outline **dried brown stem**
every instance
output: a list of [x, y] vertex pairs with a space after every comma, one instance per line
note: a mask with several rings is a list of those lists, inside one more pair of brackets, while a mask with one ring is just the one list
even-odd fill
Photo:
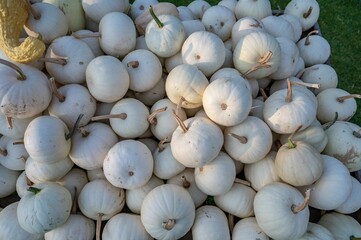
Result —
[[183, 132], [184, 133], [186, 133], [188, 130], [184, 123], [179, 117], [173, 109], [172, 112], [175, 119], [176, 120], [178, 125], [179, 125]]
[[174, 225], [175, 225], [176, 221], [175, 219], [168, 219], [167, 221], [162, 223], [162, 227], [167, 230], [169, 231], [169, 230], [173, 229]]
[[264, 68], [268, 68], [272, 66], [268, 64], [273, 54], [271, 51], [268, 51], [265, 55], [260, 57], [257, 63], [243, 74], [242, 77], [246, 77], [247, 76], [251, 73], [259, 69]]
[[6, 121], [8, 129], [12, 129], [13, 128], [12, 121], [12, 117], [8, 116], [6, 116]]
[[67, 64], [67, 58], [65, 57], [58, 57], [54, 58], [42, 57], [43, 58], [39, 58], [38, 61], [43, 62], [53, 63], [56, 64], [63, 65], [63, 66]]
[[300, 212], [306, 208], [308, 204], [310, 199], [310, 195], [311, 189], [307, 189], [305, 195], [304, 201], [300, 204], [298, 205], [293, 204], [291, 207], [292, 212], [296, 214]]
[[285, 99], [286, 102], [288, 103], [292, 102], [292, 89], [291, 82], [288, 78], [287, 81], [287, 95]]
[[192, 185], [191, 184], [186, 178], [186, 176], [182, 175], [181, 177], [182, 183], [182, 185], [184, 188], [188, 188]]
[[150, 114], [147, 119], [148, 119], [149, 123], [153, 125], [156, 125], [157, 123], [156, 115], [167, 110], [167, 107], [162, 107], [164, 108], [157, 109]]
[[52, 77], [48, 80], [50, 81], [50, 85], [52, 90], [53, 95], [61, 102], [64, 102], [65, 100], [65, 96], [60, 93], [57, 87], [54, 77]]
[[9, 61], [2, 59], [0, 59], [0, 64], [6, 65], [7, 66], [11, 68], [16, 71], [16, 72], [18, 76], [17, 80], [26, 80], [26, 76], [21, 68], [17, 65]]
[[4, 156], [4, 157], [8, 155], [8, 151], [5, 149], [0, 148], [0, 155]]
[[90, 132], [84, 129], [84, 127], [81, 127], [77, 129], [80, 131], [80, 132], [82, 136], [82, 137], [86, 137], [89, 136]]
[[353, 98], [361, 99], [361, 94], [349, 94], [349, 95], [338, 97], [336, 99], [338, 102], [343, 103], [344, 101], [345, 100]]
[[307, 18], [311, 15], [313, 8], [314, 7], [310, 6], [307, 12], [303, 14], [303, 18]]
[[91, 121], [105, 120], [107, 119], [114, 118], [118, 118], [124, 120], [127, 118], [127, 114], [125, 113], [122, 113], [118, 114], [111, 114], [107, 115], [95, 116], [91, 118]]
[[77, 210], [77, 203], [78, 195], [77, 188], [78, 187], [74, 186], [74, 191], [73, 202], [72, 206], [71, 211], [72, 214], [76, 214]]
[[291, 82], [292, 85], [296, 85], [306, 87], [318, 89], [320, 88], [320, 84], [312, 83], [299, 82], [295, 81], [291, 81]]
[[313, 34], [317, 34], [320, 32], [317, 30], [312, 30], [314, 31], [310, 31], [307, 35], [305, 41], [306, 42], [303, 44], [308, 45], [310, 44], [310, 36]]
[[158, 152], [162, 152], [165, 148], [164, 147], [164, 143], [169, 139], [167, 137], [163, 139], [158, 143]]
[[228, 133], [228, 135], [236, 139], [243, 144], [245, 144], [249, 141], [248, 140], [246, 137], [237, 135], [238, 134], [232, 133]]
[[135, 61], [131, 61], [127, 63], [127, 67], [130, 67], [135, 68], [139, 67], [139, 61], [133, 60]]
[[96, 221], [96, 240], [100, 240], [101, 238], [101, 230], [102, 218], [104, 214], [102, 213], [98, 213]]
[[177, 104], [176, 111], [176, 115], [180, 116], [179, 115], [179, 113], [181, 108], [184, 101], [186, 101], [184, 97], [182, 96], [181, 96]]
[[233, 215], [230, 213], [228, 213], [228, 219], [227, 217], [228, 221], [228, 224], [230, 232], [232, 233], [235, 223], [234, 215]]
[[75, 32], [71, 34], [72, 37], [73, 35], [73, 37], [78, 39], [87, 38], [96, 38], [101, 37], [101, 33], [99, 32], [93, 32], [81, 33], [77, 33]]
[[269, 98], [268, 97], [264, 89], [262, 88], [259, 89], [259, 90], [263, 99], [263, 101], [265, 101]]

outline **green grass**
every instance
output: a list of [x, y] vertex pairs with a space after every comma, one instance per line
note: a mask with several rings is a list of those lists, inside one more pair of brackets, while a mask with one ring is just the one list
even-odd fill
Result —
[[[337, 71], [339, 83], [338, 87], [343, 89], [351, 93], [361, 94], [361, 19], [361, 0], [335, 0], [331, 1], [327, 0], [318, 0], [320, 7], [320, 15], [318, 23], [319, 24], [322, 36], [330, 43], [331, 49], [331, 66]], [[350, 121], [360, 126], [361, 126], [361, 99], [357, 99], [358, 110], [354, 117]], [[272, 8], [275, 9], [284, 9], [289, 1], [285, 0], [271, 0]], [[187, 6], [186, 5], [193, 1], [185, 0], [180, 1], [169, 1], [179, 5]], [[217, 4], [220, 1], [208, 0], [211, 5]]]

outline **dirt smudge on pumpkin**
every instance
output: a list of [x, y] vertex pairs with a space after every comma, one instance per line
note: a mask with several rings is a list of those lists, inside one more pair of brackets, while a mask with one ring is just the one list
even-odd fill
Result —
[[344, 154], [333, 154], [333, 158], [334, 157], [342, 162], [342, 163], [347, 164], [353, 162], [355, 162], [355, 160], [361, 157], [360, 155], [361, 154], [357, 152], [353, 146], [352, 145], [351, 149], [347, 150], [348, 151]]

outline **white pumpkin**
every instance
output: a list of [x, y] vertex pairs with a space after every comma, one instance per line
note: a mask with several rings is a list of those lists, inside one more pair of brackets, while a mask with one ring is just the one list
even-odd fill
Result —
[[119, 142], [112, 146], [105, 157], [103, 164], [103, 168], [105, 176], [111, 184], [117, 187], [125, 189], [132, 189], [140, 187], [145, 184], [151, 178], [153, 170], [153, 159], [151, 151], [148, 149], [146, 145], [139, 141], [131, 139], [123, 140]]
[[269, 238], [262, 230], [258, 225], [258, 224], [255, 217], [247, 217], [249, 218], [244, 218], [239, 220], [234, 226], [234, 227], [232, 231], [232, 239], [236, 240], [249, 239], [269, 240]]
[[74, 31], [71, 35], [76, 38], [78, 38], [84, 42], [89, 46], [93, 53], [95, 57], [101, 56], [105, 54], [104, 53], [100, 46], [99, 38], [94, 36], [98, 35], [96, 34], [98, 33], [87, 29], [79, 29], [81, 30]]
[[21, 171], [25, 169], [25, 162], [29, 156], [22, 141], [22, 139], [17, 139], [9, 138], [3, 135], [0, 139], [4, 139], [4, 146], [2, 140], [0, 140], [0, 164], [1, 164], [5, 167], [11, 170], [17, 171]]
[[71, 193], [72, 199], [79, 194], [79, 193], [82, 189], [89, 181], [86, 171], [80, 168], [73, 167], [64, 177], [63, 177], [57, 181], [56, 182], [62, 186], [64, 186]]
[[244, 121], [247, 117], [250, 111], [252, 103], [252, 98], [250, 90], [244, 78], [237, 76], [239, 77], [227, 78], [219, 78], [213, 81], [208, 85], [204, 91], [202, 100], [204, 109], [207, 115], [211, 120], [220, 125], [225, 126], [234, 126], [239, 124]]
[[145, 197], [150, 191], [156, 187], [161, 185], [165, 182], [154, 175], [152, 175], [152, 176], [147, 183], [140, 187], [132, 189], [126, 189], [125, 192], [126, 204], [127, 206], [133, 213], [140, 214], [142, 203]]
[[302, 26], [302, 30], [305, 31], [309, 30], [309, 29], [315, 25], [318, 20], [320, 12], [320, 8], [318, 2], [315, 0], [304, 0], [306, 1], [298, 0], [291, 0], [286, 6], [284, 12], [286, 14], [288, 14], [297, 17], [300, 21]]
[[8, 169], [0, 164], [0, 198], [3, 198], [9, 196], [16, 191], [16, 183], [18, 178], [21, 173], [20, 171], [16, 171]]
[[192, 227], [195, 217], [195, 209], [193, 201], [188, 192], [182, 187], [172, 184], [164, 184], [153, 189], [147, 194], [143, 201], [141, 209], [141, 221], [147, 231], [153, 238], [160, 239], [179, 239], [187, 233]]
[[[191, 20], [183, 20], [182, 23], [184, 27], [184, 29], [186, 36], [186, 40], [192, 33], [196, 32], [201, 31], [206, 31], [205, 25], [203, 24], [201, 20], [197, 19], [193, 19]], [[183, 62], [182, 57], [181, 51], [179, 51], [179, 52], [171, 57], [170, 58], [180, 55], [181, 61], [182, 62]]]
[[295, 43], [296, 42], [300, 39], [303, 31], [302, 30], [302, 25], [300, 19], [292, 15], [283, 13], [285, 14], [279, 15], [279, 17], [284, 19], [288, 21], [291, 25], [294, 33], [292, 40], [293, 39]]
[[293, 42], [297, 42], [294, 38], [294, 31], [292, 25], [285, 19], [275, 15], [269, 15], [269, 16], [262, 18], [261, 21], [263, 23], [265, 30], [276, 38], [281, 37], [285, 38], [292, 41]]
[[109, 150], [114, 144], [118, 142], [118, 136], [114, 132], [109, 125], [99, 122], [94, 122], [80, 128], [78, 132], [77, 130], [72, 137], [72, 146], [69, 155], [70, 159], [78, 166], [86, 170], [91, 170], [103, 167], [103, 161], [106, 155]]
[[130, 5], [128, 0], [122, 0], [118, 1], [112, 0], [82, 0], [82, 6], [85, 13], [92, 21], [99, 23], [104, 16], [108, 13], [113, 12], [125, 12], [129, 9]]
[[230, 49], [234, 50], [240, 38], [244, 36], [253, 31], [265, 31], [265, 29], [263, 23], [259, 19], [252, 17], [243, 17], [239, 19], [238, 19], [234, 25], [233, 25], [231, 34], [232, 48]]
[[350, 214], [356, 212], [361, 208], [361, 204], [359, 200], [359, 199], [361, 195], [361, 184], [355, 177], [351, 176], [352, 182], [352, 188], [351, 193], [348, 197], [346, 201], [344, 202], [338, 207], [334, 210], [340, 213], [346, 214]]
[[360, 238], [361, 236], [361, 227], [360, 223], [350, 216], [345, 215], [340, 213], [332, 212], [329, 213], [324, 214], [318, 222], [317, 223], [327, 228], [332, 234], [336, 240], [341, 240], [345, 239], [356, 240]]
[[112, 56], [106, 55], [108, 56], [99, 56], [93, 59], [88, 65], [86, 69], [86, 81], [89, 91], [96, 100], [106, 103], [110, 103], [115, 102], [119, 100], [124, 97], [129, 88], [130, 81], [128, 72], [125, 65], [118, 59]]
[[4, 239], [21, 240], [25, 239], [32, 240], [40, 240], [44, 239], [44, 234], [40, 233], [41, 234], [32, 234], [23, 229], [19, 224], [17, 217], [17, 209], [19, 202], [17, 201], [8, 205], [3, 209], [0, 212], [0, 239]]
[[185, 170], [173, 177], [168, 179], [166, 182], [168, 184], [175, 184], [180, 186], [187, 190], [194, 202], [195, 207], [197, 208], [201, 206], [206, 200], [208, 196], [208, 195], [200, 190], [197, 185], [195, 181], [195, 170], [191, 168], [186, 168]]
[[211, 7], [210, 3], [204, 0], [194, 0], [196, 1], [191, 1], [187, 6], [192, 12], [195, 19], [201, 19], [204, 13], [207, 9]]
[[158, 101], [165, 98], [166, 97], [165, 82], [166, 75], [163, 75], [161, 78], [154, 87], [147, 91], [143, 92], [134, 92], [134, 97], [139, 100], [147, 106], [150, 107], [152, 106]]
[[51, 163], [65, 158], [69, 154], [71, 146], [71, 137], [68, 129], [64, 122], [58, 118], [53, 116], [39, 116], [30, 122], [25, 131], [24, 136], [24, 145], [30, 157], [37, 161]]
[[230, 127], [224, 128], [224, 146], [225, 150], [232, 158], [241, 162], [249, 164], [256, 162], [264, 158], [268, 153], [271, 149], [272, 143], [272, 134], [270, 129], [265, 122], [258, 118], [253, 116], [248, 116], [244, 121], [237, 125]]
[[87, 176], [90, 182], [91, 181], [92, 181], [96, 179], [106, 179], [104, 173], [103, 168], [99, 168], [97, 169], [91, 170], [87, 170]]
[[275, 182], [280, 182], [281, 180], [276, 171], [274, 161], [276, 156], [276, 152], [275, 151], [271, 151], [262, 159], [254, 163], [249, 164], [245, 164], [244, 169], [244, 173], [246, 180], [248, 180], [251, 184], [252, 188], [258, 191], [263, 187], [268, 184]]
[[326, 228], [321, 225], [315, 223], [309, 222], [308, 225], [306, 233], [300, 238], [296, 239], [299, 240], [333, 240], [335, 239], [331, 232]]
[[203, 192], [207, 194], [212, 196], [221, 195], [227, 193], [231, 189], [236, 176], [236, 171], [235, 166], [231, 157], [226, 153], [221, 151], [213, 160], [199, 167], [195, 168], [194, 173], [195, 178], [195, 182], [199, 189]]
[[[0, 113], [0, 134], [15, 139], [20, 139], [24, 137], [24, 135], [27, 125], [35, 118], [39, 116], [40, 115], [34, 115], [33, 117], [25, 118], [14, 118], [6, 117], [4, 114]], [[51, 96], [50, 99], [51, 101]]]
[[102, 234], [102, 239], [112, 240], [121, 239], [140, 239], [149, 240], [153, 239], [146, 231], [142, 223], [139, 215], [128, 213], [119, 213], [111, 218], [105, 225]]
[[215, 206], [210, 205], [206, 205], [198, 208], [196, 211], [194, 223], [191, 230], [192, 232], [192, 236], [194, 240], [213, 240], [220, 239], [229, 240], [231, 239], [228, 224], [227, 218], [225, 214], [222, 210]]
[[[243, 218], [254, 216], [253, 205], [254, 198], [257, 192], [250, 187], [236, 182], [232, 186], [230, 190], [222, 195], [214, 196], [214, 201], [217, 206], [224, 211], [229, 213], [236, 217]], [[237, 199], [237, 201], [233, 200]]]
[[185, 6], [177, 6], [177, 9], [179, 13], [179, 18], [183, 23], [183, 21], [192, 20], [194, 19], [193, 13], [189, 7]]
[[360, 127], [356, 124], [350, 122], [342, 121], [337, 121], [325, 131], [328, 138], [328, 142], [323, 152], [323, 153], [328, 155], [334, 157], [346, 165], [350, 172], [354, 172], [361, 169], [361, 140]]
[[56, 183], [50, 182], [44, 182], [42, 183], [34, 184], [33, 186], [28, 188], [28, 192], [23, 195], [19, 202], [17, 209], [17, 215], [20, 226], [28, 232], [34, 234], [42, 234], [58, 227], [64, 224], [69, 217], [72, 204], [71, 194], [66, 188]]
[[278, 68], [280, 63], [281, 55], [281, 49], [279, 43], [276, 38], [269, 34], [265, 32], [259, 31], [253, 31], [241, 37], [238, 41], [234, 50], [233, 55], [233, 61], [235, 68], [239, 71], [245, 76], [249, 78], [261, 78], [266, 77], [275, 72]]
[[253, 17], [259, 19], [265, 18], [266, 17], [272, 15], [272, 13], [271, 4], [269, 0], [259, 0], [255, 1], [251, 0], [239, 0], [236, 5], [235, 9], [234, 9], [237, 19], [239, 19], [243, 17]]
[[310, 214], [307, 204], [307, 197], [305, 200], [302, 193], [293, 187], [284, 183], [272, 183], [267, 185], [257, 192], [254, 201], [254, 210], [255, 216], [260, 228], [270, 237], [276, 239], [296, 239], [302, 236], [306, 232]]
[[134, 20], [141, 14], [145, 11], [147, 11], [150, 5], [153, 5], [158, 3], [158, 1], [156, 0], [134, 0], [130, 7], [129, 13], [133, 20]]
[[183, 62], [186, 64], [191, 64], [197, 67], [205, 76], [209, 77], [223, 65], [226, 56], [225, 51], [225, 47], [223, 42], [220, 37], [215, 34], [211, 32], [205, 31], [197, 31], [188, 36], [188, 37], [184, 42], [181, 49]]
[[[207, 118], [201, 117], [192, 117], [184, 121], [178, 120], [177, 121], [179, 125], [172, 134], [171, 147], [172, 153], [175, 159], [185, 166], [191, 168], [200, 167], [212, 161], [219, 153], [222, 147], [224, 141], [223, 138], [223, 134], [221, 130], [217, 125]], [[183, 150], [187, 148], [187, 152]]]

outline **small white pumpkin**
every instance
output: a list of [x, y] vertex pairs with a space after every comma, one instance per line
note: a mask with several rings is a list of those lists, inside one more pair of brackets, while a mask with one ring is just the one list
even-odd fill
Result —
[[292, 15], [283, 13], [285, 14], [279, 15], [279, 17], [284, 19], [288, 21], [291, 25], [294, 33], [292, 40], [293, 39], [295, 43], [296, 42], [300, 39], [303, 31], [302, 30], [302, 25], [300, 19]]
[[157, 101], [165, 98], [166, 97], [165, 82], [166, 75], [163, 75], [154, 87], [147, 91], [143, 92], [134, 92], [135, 98], [139, 100], [149, 107], [153, 106]]
[[256, 0], [258, 1], [250, 0], [239, 0], [236, 5], [236, 6], [234, 10], [237, 18], [238, 19], [245, 17], [253, 17], [259, 19], [261, 19], [266, 17], [272, 15], [272, 11], [271, 4], [269, 0]]
[[283, 37], [292, 41], [293, 42], [297, 42], [294, 38], [294, 31], [291, 24], [285, 19], [275, 15], [271, 15], [261, 19], [266, 31], [272, 35], [277, 38], [279, 37]]
[[16, 171], [8, 169], [0, 164], [0, 198], [3, 198], [9, 196], [16, 191], [16, 183], [18, 178], [21, 173], [20, 171]]
[[249, 164], [245, 164], [244, 169], [244, 173], [246, 180], [248, 180], [251, 184], [252, 188], [258, 191], [263, 187], [268, 184], [274, 182], [280, 182], [281, 180], [276, 171], [274, 161], [276, 156], [276, 152], [275, 151], [271, 151], [262, 159], [254, 163]]
[[228, 192], [232, 188], [236, 175], [236, 171], [235, 166], [231, 157], [226, 153], [221, 151], [212, 161], [194, 169], [195, 182], [199, 189], [203, 192], [209, 195], [215, 196], [224, 194]]
[[[2, 140], [0, 140], [0, 164], [1, 164], [5, 167], [11, 170], [17, 171], [21, 171], [25, 169], [25, 162], [29, 156], [22, 141], [22, 139], [17, 139], [9, 138], [3, 135], [0, 139], [4, 139], [4, 146]], [[5, 146], [5, 142], [7, 142], [6, 144]]]
[[348, 197], [346, 201], [344, 202], [338, 207], [334, 210], [340, 213], [346, 214], [350, 214], [358, 211], [361, 207], [361, 203], [359, 200], [359, 199], [361, 195], [361, 184], [355, 177], [351, 176], [352, 182], [352, 188], [351, 193]]
[[72, 204], [71, 194], [66, 188], [56, 183], [50, 182], [42, 182], [34, 185], [28, 188], [28, 192], [23, 195], [19, 202], [17, 209], [17, 215], [20, 226], [28, 232], [34, 234], [42, 234], [58, 227], [64, 224], [69, 217]]
[[265, 31], [264, 25], [263, 25], [262, 21], [258, 20], [257, 18], [251, 17], [243, 17], [239, 19], [238, 19], [234, 25], [233, 24], [231, 35], [232, 46], [232, 50], [234, 50], [240, 38], [244, 36], [253, 31]]
[[62, 186], [63, 186], [68, 189], [71, 194], [73, 200], [79, 193], [82, 189], [89, 181], [86, 171], [80, 168], [73, 167], [64, 177], [63, 177], [57, 181], [56, 182]]
[[147, 231], [153, 238], [160, 239], [179, 239], [187, 233], [192, 227], [195, 217], [195, 207], [192, 199], [188, 192], [182, 187], [172, 184], [163, 184], [163, 185], [156, 187], [147, 194], [143, 201], [141, 209], [141, 221]]
[[296, 239], [299, 240], [332, 240], [336, 239], [334, 237], [328, 229], [319, 224], [318, 224], [310, 222], [309, 221], [306, 233], [300, 238]]
[[183, 62], [187, 64], [191, 64], [197, 67], [201, 71], [203, 72], [205, 76], [209, 77], [223, 65], [226, 56], [225, 51], [225, 47], [223, 42], [220, 37], [215, 34], [211, 32], [205, 31], [197, 31], [188, 36], [188, 37], [184, 42], [181, 49]]
[[105, 176], [111, 184], [117, 187], [127, 189], [132, 189], [140, 187], [148, 182], [152, 175], [153, 169], [153, 160], [152, 153], [145, 144], [139, 141], [131, 139], [123, 140], [119, 142], [112, 146], [105, 157], [103, 164], [103, 168]]
[[[201, 20], [197, 19], [192, 19], [194, 20], [186, 20], [182, 21], [183, 27], [184, 25], [184, 30], [186, 35], [186, 39], [193, 33], [199, 31], [206, 31], [205, 25], [203, 24]], [[181, 53], [181, 51], [180, 50], [177, 54], [172, 56], [173, 57], [179, 54], [182, 58]], [[183, 62], [183, 61], [181, 57], [181, 62]]]
[[112, 240], [121, 239], [138, 239], [149, 240], [153, 239], [146, 231], [142, 223], [139, 215], [128, 213], [119, 213], [111, 218], [105, 225], [102, 234], [102, 239]]
[[130, 5], [128, 0], [122, 0], [118, 1], [112, 0], [82, 0], [82, 6], [85, 13], [92, 21], [99, 23], [104, 16], [108, 13], [113, 12], [125, 12], [129, 9]]
[[73, 32], [74, 33], [70, 34], [76, 38], [79, 36], [79, 39], [86, 43], [89, 46], [93, 53], [95, 57], [101, 56], [105, 54], [104, 53], [100, 46], [99, 38], [98, 37], [94, 37], [97, 33], [87, 29], [80, 29], [80, 30]]
[[[39, 116], [40, 115], [36, 115], [32, 117], [26, 118], [10, 118], [5, 116], [4, 114], [0, 113], [0, 134], [15, 139], [20, 139], [24, 137], [24, 135], [27, 125], [35, 118]], [[50, 99], [51, 101], [51, 96]]]
[[232, 231], [232, 239], [236, 240], [249, 239], [269, 240], [269, 238], [262, 230], [258, 225], [258, 224], [255, 217], [247, 217], [249, 218], [244, 218], [239, 220], [234, 226], [234, 227]]
[[191, 1], [187, 6], [192, 12], [195, 19], [201, 19], [204, 13], [207, 9], [211, 7], [210, 3], [204, 0], [194, 0], [196, 1]]
[[225, 214], [222, 210], [215, 206], [210, 205], [206, 205], [198, 208], [195, 215], [194, 223], [191, 230], [193, 239], [198, 240], [214, 240], [218, 239], [229, 240], [231, 239], [228, 224], [227, 218]]
[[276, 239], [296, 239], [302, 236], [306, 232], [310, 214], [307, 204], [308, 199], [303, 197], [302, 193], [290, 185], [283, 183], [272, 183], [267, 185], [257, 192], [254, 201], [254, 211], [256, 219], [262, 231], [270, 237]]
[[291, 0], [286, 6], [284, 12], [286, 14], [288, 14], [297, 17], [300, 21], [302, 26], [302, 30], [305, 31], [309, 30], [309, 29], [315, 25], [318, 20], [320, 12], [320, 8], [318, 2], [315, 0]]

